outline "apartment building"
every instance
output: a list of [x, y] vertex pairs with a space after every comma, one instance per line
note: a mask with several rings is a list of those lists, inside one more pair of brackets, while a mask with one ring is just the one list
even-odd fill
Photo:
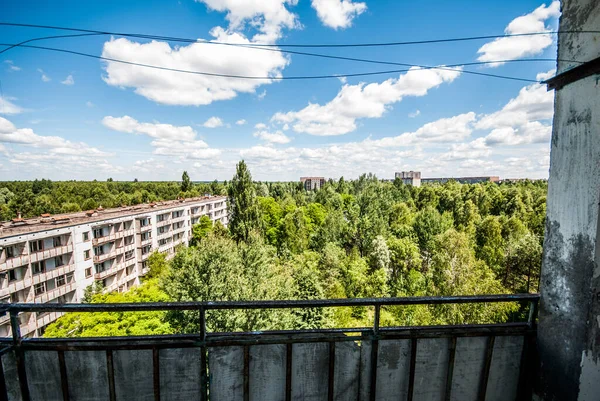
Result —
[[[176, 246], [188, 243], [191, 236], [191, 227], [205, 214], [214, 222], [228, 223], [226, 197], [205, 197], [111, 209], [101, 209], [92, 211], [26, 219], [15, 219], [10, 222], [0, 223], [0, 302], [8, 303], [35, 302], [44, 303], [48, 302], [65, 303], [80, 302], [83, 297], [85, 288], [97, 281], [101, 281], [107, 291], [125, 291], [140, 283], [140, 278], [148, 272], [147, 259], [155, 249], [172, 257]], [[58, 313], [24, 314], [20, 314], [21, 332], [25, 337], [42, 336], [47, 325], [59, 317]], [[0, 316], [0, 337], [10, 335], [9, 316]]]
[[323, 186], [324, 186], [326, 181], [324, 177], [301, 177], [300, 180], [306, 191], [309, 191], [318, 190]]
[[402, 180], [402, 181], [405, 185], [409, 185], [417, 187], [420, 187], [421, 183], [421, 172], [419, 171], [409, 171], [395, 172], [395, 178], [398, 178]]

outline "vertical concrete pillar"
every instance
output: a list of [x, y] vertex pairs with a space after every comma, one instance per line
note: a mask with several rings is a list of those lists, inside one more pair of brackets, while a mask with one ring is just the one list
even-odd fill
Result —
[[[599, 229], [600, 187], [600, 75], [593, 75], [567, 84], [555, 92], [555, 110], [552, 135], [546, 229], [541, 280], [541, 300], [539, 320], [538, 345], [540, 360], [540, 380], [536, 387], [537, 398], [549, 401], [596, 401], [600, 399], [600, 237]], [[559, 31], [600, 31], [600, 0], [563, 0]], [[600, 34], [560, 34], [558, 45], [558, 59], [563, 60], [590, 61], [600, 56]], [[578, 65], [568, 61], [558, 61], [558, 74]]]

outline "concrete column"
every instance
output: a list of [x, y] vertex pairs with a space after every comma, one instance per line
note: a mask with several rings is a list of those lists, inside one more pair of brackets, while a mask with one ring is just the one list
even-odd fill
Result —
[[[538, 342], [540, 361], [540, 379], [535, 389], [539, 400], [574, 401], [600, 401], [600, 235], [599, 231], [600, 173], [600, 76], [594, 75], [567, 85], [556, 91], [551, 150], [546, 229], [541, 280], [541, 302], [539, 319]], [[563, 0], [559, 31], [600, 30], [600, 0]], [[564, 34], [559, 37], [558, 58], [562, 60], [588, 61], [600, 56], [600, 34]], [[559, 61], [558, 73], [578, 65], [567, 61]]]

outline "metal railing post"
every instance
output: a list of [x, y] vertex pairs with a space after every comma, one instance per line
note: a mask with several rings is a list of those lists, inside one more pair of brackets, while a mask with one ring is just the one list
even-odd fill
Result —
[[371, 359], [370, 380], [369, 397], [370, 401], [376, 401], [377, 370], [378, 356], [378, 340], [379, 332], [380, 310], [380, 304], [374, 304], [374, 315], [373, 336], [371, 342]]
[[200, 330], [201, 348], [200, 369], [201, 401], [208, 401], [208, 385], [207, 362], [206, 332], [206, 319], [205, 312], [206, 312], [204, 307], [199, 307], [200, 319]]
[[10, 310], [10, 319], [13, 342], [13, 346], [15, 354], [17, 366], [17, 372], [19, 380], [21, 395], [23, 401], [30, 401], [30, 396], [27, 379], [24, 354], [21, 344], [22, 340], [20, 330], [20, 325], [18, 315], [19, 312], [14, 310]]

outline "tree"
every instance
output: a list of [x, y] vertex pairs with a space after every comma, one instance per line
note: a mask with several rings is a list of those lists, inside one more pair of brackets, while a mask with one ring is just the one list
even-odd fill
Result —
[[191, 246], [198, 246], [202, 240], [208, 236], [212, 230], [213, 226], [213, 221], [206, 215], [202, 215], [197, 224], [194, 224], [192, 228], [192, 237], [190, 243]]
[[[44, 337], [93, 337], [116, 336], [130, 336], [172, 334], [173, 330], [165, 318], [166, 311], [157, 311], [139, 312], [99, 312], [95, 313], [81, 312], [68, 313], [49, 325], [44, 333]], [[124, 303], [147, 302], [165, 302], [169, 300], [167, 295], [159, 288], [157, 280], [148, 280], [147, 282], [124, 293], [117, 292], [108, 294], [98, 293], [91, 296], [90, 303]]]
[[230, 216], [229, 227], [232, 237], [237, 241], [246, 241], [252, 230], [260, 228], [260, 222], [258, 204], [256, 199], [255, 190], [250, 172], [242, 159], [236, 166], [236, 172], [229, 186], [228, 194], [229, 202], [229, 210]]
[[192, 186], [189, 175], [188, 175], [187, 171], [184, 171], [182, 175], [181, 190], [183, 192], [187, 192], [191, 190]]

